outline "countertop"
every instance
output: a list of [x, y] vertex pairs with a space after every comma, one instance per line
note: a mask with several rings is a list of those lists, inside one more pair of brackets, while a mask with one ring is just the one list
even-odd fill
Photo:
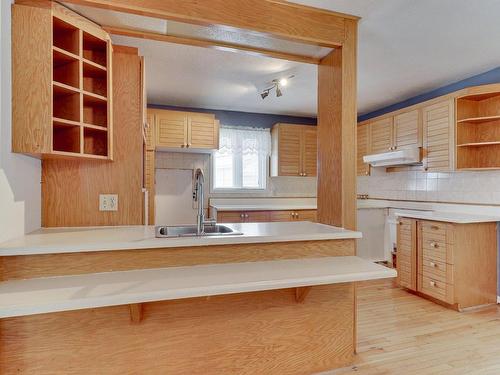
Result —
[[428, 220], [435, 221], [448, 222], [462, 224], [475, 223], [496, 222], [500, 221], [500, 217], [496, 216], [478, 215], [466, 213], [450, 212], [428, 211], [407, 211], [401, 212], [395, 211], [395, 216]]
[[349, 239], [362, 238], [361, 233], [327, 225], [309, 222], [276, 222], [272, 223], [248, 223], [224, 224], [244, 234], [242, 235], [168, 238], [155, 238], [154, 226], [89, 227], [71, 228], [44, 228], [10, 241], [0, 243], [0, 256], [6, 256], [44, 254], [141, 249], [237, 244], [301, 241]]
[[290, 210], [317, 210], [317, 202], [316, 198], [243, 198], [239, 199], [229, 198], [216, 198], [214, 199], [210, 199], [210, 207], [218, 211], [245, 211]]
[[360, 281], [396, 277], [396, 271], [354, 256], [316, 258], [204, 265], [99, 273], [82, 275], [51, 277], [0, 282], [0, 318], [110, 306], [197, 297], [308, 286]]

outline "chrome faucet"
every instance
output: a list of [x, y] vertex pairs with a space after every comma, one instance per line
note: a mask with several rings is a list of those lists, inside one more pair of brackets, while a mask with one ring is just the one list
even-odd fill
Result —
[[193, 193], [193, 200], [198, 202], [197, 227], [197, 235], [200, 235], [204, 233], [204, 229], [205, 225], [216, 225], [216, 221], [212, 219], [205, 220], [204, 205], [204, 175], [202, 169], [198, 168], [195, 173], [195, 187]]

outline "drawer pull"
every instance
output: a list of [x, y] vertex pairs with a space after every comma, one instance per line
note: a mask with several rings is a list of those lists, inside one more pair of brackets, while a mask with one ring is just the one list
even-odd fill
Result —
[[249, 218], [249, 214], [245, 214], [245, 218]]
[[436, 285], [435, 281], [431, 281], [429, 282], [430, 286], [435, 287], [436, 287]]
[[242, 219], [246, 216], [243, 214], [244, 213], [240, 214], [240, 218]]
[[431, 261], [430, 263], [429, 263], [431, 267], [437, 268], [437, 264]]
[[430, 229], [435, 230], [439, 230], [440, 228], [439, 227], [435, 225], [431, 225], [430, 228]]
[[439, 247], [437, 243], [435, 242], [430, 242], [430, 246], [433, 248], [438, 248]]

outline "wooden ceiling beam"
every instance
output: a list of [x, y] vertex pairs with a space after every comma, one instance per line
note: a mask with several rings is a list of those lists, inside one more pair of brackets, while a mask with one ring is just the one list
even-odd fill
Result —
[[263, 56], [297, 62], [313, 64], [318, 64], [321, 59], [313, 57], [282, 52], [256, 47], [247, 46], [219, 41], [195, 38], [182, 37], [163, 34], [110, 26], [103, 25], [102, 28], [110, 34], [158, 41], [179, 44], [201, 47], [233, 52], [240, 52], [259, 56]]
[[63, 0], [63, 2], [158, 18], [199, 25], [214, 25], [264, 34], [299, 42], [335, 48], [341, 46], [345, 39], [345, 20], [350, 19], [358, 19], [357, 17], [278, 0], [203, 0], [89, 0]]

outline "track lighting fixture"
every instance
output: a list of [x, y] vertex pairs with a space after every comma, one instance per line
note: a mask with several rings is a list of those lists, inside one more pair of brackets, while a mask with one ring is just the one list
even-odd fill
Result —
[[277, 79], [273, 79], [271, 82], [272, 85], [268, 88], [267, 88], [260, 93], [262, 99], [263, 99], [267, 98], [272, 90], [275, 89], [276, 91], [276, 97], [279, 97], [283, 96], [282, 87], [283, 87], [287, 86], [288, 82], [288, 80], [294, 77], [294, 75], [292, 75], [286, 78]]

